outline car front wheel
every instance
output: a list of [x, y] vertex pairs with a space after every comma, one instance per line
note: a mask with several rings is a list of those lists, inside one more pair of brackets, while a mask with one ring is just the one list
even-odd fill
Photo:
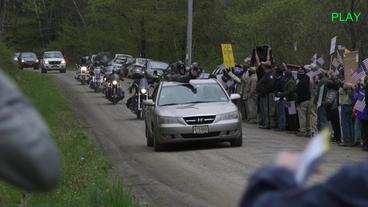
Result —
[[241, 147], [243, 145], [243, 141], [242, 134], [241, 136], [237, 138], [230, 141], [231, 146], [234, 147]]
[[146, 142], [148, 147], [152, 147], [154, 144], [154, 142], [151, 135], [150, 135], [149, 131], [147, 127], [147, 126], [146, 124], [145, 128]]
[[163, 150], [163, 146], [162, 145], [158, 140], [155, 134], [155, 132], [153, 132], [153, 144], [154, 150], [155, 152], [159, 152]]

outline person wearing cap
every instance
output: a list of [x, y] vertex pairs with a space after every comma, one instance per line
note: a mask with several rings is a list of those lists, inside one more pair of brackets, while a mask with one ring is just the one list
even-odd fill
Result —
[[324, 104], [326, 112], [327, 118], [331, 123], [332, 129], [334, 133], [331, 141], [333, 142], [340, 143], [341, 141], [341, 132], [339, 115], [338, 104], [338, 94], [339, 84], [337, 79], [336, 76], [332, 76], [327, 80], [326, 89], [326, 98]]
[[353, 108], [352, 102], [353, 86], [352, 84], [347, 82], [343, 82], [340, 87], [338, 91], [339, 104], [341, 108], [340, 115], [341, 119], [342, 141], [344, 142], [340, 143], [340, 146], [352, 146], [354, 145], [353, 140], [353, 130], [354, 132], [352, 116]]
[[317, 129], [320, 130], [324, 129], [325, 128], [329, 128], [329, 122], [327, 116], [327, 112], [325, 107], [327, 87], [327, 81], [328, 81], [326, 72], [322, 71], [318, 76], [317, 92], [315, 97], [314, 100], [315, 104], [317, 107]]
[[249, 81], [250, 78], [248, 70], [249, 70], [250, 66], [250, 61], [251, 59], [249, 57], [244, 60], [244, 65], [242, 66], [243, 72], [243, 73], [241, 77], [241, 88], [240, 92], [241, 98], [242, 115], [243, 121], [246, 121], [248, 119], [247, 110], [246, 95], [245, 90], [246, 86]]
[[274, 102], [275, 94], [274, 95], [275, 80], [274, 71], [270, 65], [266, 64], [267, 65], [263, 65], [264, 71], [265, 72], [261, 79], [257, 82], [256, 90], [258, 94], [260, 103], [260, 108], [261, 122], [259, 127], [262, 129], [269, 129], [276, 126], [274, 118], [275, 112], [275, 100]]
[[[308, 113], [307, 120], [307, 124], [308, 124], [311, 131], [310, 132], [311, 136], [318, 132], [317, 125], [317, 107], [314, 100], [315, 97], [318, 89], [318, 76], [316, 75], [314, 76], [310, 76], [310, 90], [311, 96], [310, 103], [310, 107], [309, 109], [310, 113]], [[312, 64], [304, 66], [305, 70], [306, 68], [306, 73], [311, 72], [319, 72], [320, 69], [318, 68], [316, 64], [312, 63]]]
[[[287, 103], [290, 104], [294, 104], [295, 106], [296, 96], [297, 98], [296, 91], [296, 82], [290, 70], [286, 70], [285, 73], [286, 82], [282, 93], [278, 93], [278, 97], [283, 98], [285, 98]], [[289, 109], [286, 117], [286, 121], [288, 130], [294, 133], [295, 132], [298, 130], [298, 118], [296, 113], [294, 114], [289, 113]]]
[[305, 72], [305, 68], [300, 68], [297, 75], [298, 77], [299, 82], [297, 84], [297, 102], [296, 100], [299, 123], [299, 131], [296, 136], [302, 136], [309, 137], [310, 135], [310, 130], [309, 125], [307, 122], [307, 117], [309, 112], [310, 106], [311, 93], [310, 88], [310, 82], [308, 77]]
[[280, 94], [284, 91], [285, 85], [284, 71], [280, 68], [276, 68], [275, 70], [275, 74], [276, 80], [275, 80], [276, 106], [277, 121], [278, 127], [275, 129], [279, 131], [284, 131], [286, 128], [286, 121], [285, 106], [285, 102], [284, 97], [280, 96]]
[[247, 122], [251, 124], [257, 124], [257, 107], [257, 91], [256, 93], [257, 79], [256, 68], [251, 66], [248, 70], [248, 74], [249, 78], [244, 89], [244, 95], [246, 110], [247, 118]]
[[276, 157], [274, 162], [257, 170], [250, 178], [244, 194], [240, 202], [240, 207], [364, 207], [368, 206], [368, 163], [364, 162], [342, 166], [337, 172], [325, 181], [312, 186], [305, 187], [296, 182], [295, 176], [302, 160], [302, 154], [298, 153], [284, 152], [280, 152]]

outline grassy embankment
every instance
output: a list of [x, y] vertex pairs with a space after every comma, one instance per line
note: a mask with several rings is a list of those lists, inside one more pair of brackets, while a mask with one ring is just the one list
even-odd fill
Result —
[[[0, 66], [11, 78], [15, 79], [21, 89], [43, 116], [49, 126], [60, 153], [62, 168], [62, 176], [59, 186], [54, 192], [47, 193], [27, 194], [27, 200], [28, 206], [47, 207], [77, 207], [95, 207], [134, 206], [134, 202], [131, 196], [123, 188], [120, 181], [115, 182], [111, 177], [111, 166], [88, 138], [78, 123], [67, 105], [65, 100], [60, 94], [56, 86], [44, 75], [37, 73], [17, 70], [11, 60], [9, 53], [5, 47], [0, 44]], [[9, 207], [18, 206], [22, 196], [21, 191], [0, 181], [0, 206]]]

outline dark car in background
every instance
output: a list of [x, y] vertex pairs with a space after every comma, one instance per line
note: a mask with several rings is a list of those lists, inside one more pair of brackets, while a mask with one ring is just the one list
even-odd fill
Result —
[[146, 69], [147, 75], [146, 77], [149, 83], [150, 82], [151, 84], [152, 80], [154, 71], [157, 71], [157, 74], [160, 76], [162, 76], [165, 70], [167, 70], [169, 66], [169, 64], [165, 62], [158, 61], [152, 60], [148, 60], [146, 63]]
[[144, 69], [147, 61], [151, 59], [140, 58], [136, 58], [133, 63], [128, 66], [127, 71], [128, 71], [127, 76], [128, 78], [132, 78], [135, 74], [144, 75]]
[[124, 73], [124, 68], [126, 68], [127, 62], [134, 60], [133, 56], [126, 54], [115, 54], [115, 56], [113, 60], [112, 61], [112, 65], [116, 68], [117, 68], [121, 77], [123, 77]]
[[37, 56], [34, 52], [23, 52], [19, 54], [18, 59], [18, 64], [20, 69], [29, 68], [39, 69], [40, 63], [39, 65], [39, 60]]

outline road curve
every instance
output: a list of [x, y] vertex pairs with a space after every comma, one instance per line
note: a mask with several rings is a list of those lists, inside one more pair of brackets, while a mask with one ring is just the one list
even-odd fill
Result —
[[[114, 172], [122, 178], [124, 183], [133, 193], [143, 205], [154, 206], [217, 206], [221, 207], [230, 206], [237, 206], [244, 190], [249, 176], [260, 166], [270, 163], [279, 150], [301, 151], [309, 139], [270, 130], [260, 130], [254, 125], [243, 124], [243, 147], [231, 148], [227, 143], [213, 144], [193, 144], [182, 146], [172, 146], [169, 151], [156, 153], [150, 148], [146, 147], [143, 121], [136, 120], [134, 115], [125, 106], [126, 99], [122, 102], [114, 106], [105, 99], [101, 93], [95, 93], [86, 86], [82, 86], [75, 80], [72, 71], [65, 74], [51, 73], [47, 74], [57, 85], [86, 131], [108, 158], [114, 166]], [[332, 145], [332, 150], [326, 158], [326, 163], [321, 167], [322, 174], [313, 178], [312, 183], [318, 182], [330, 175], [344, 163], [350, 163], [368, 158], [366, 153], [362, 152], [360, 148], [343, 148]], [[125, 81], [125, 92], [127, 84]]]

